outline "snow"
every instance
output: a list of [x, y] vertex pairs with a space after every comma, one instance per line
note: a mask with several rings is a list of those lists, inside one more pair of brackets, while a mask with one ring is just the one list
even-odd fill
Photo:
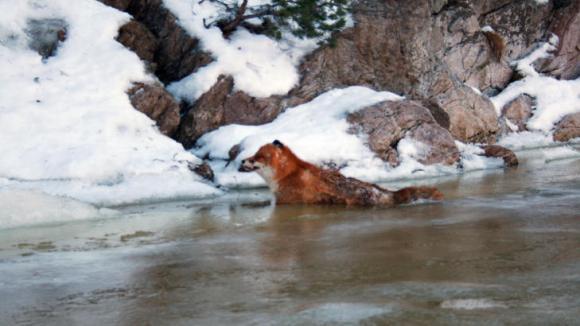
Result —
[[[340, 168], [342, 173], [348, 176], [374, 182], [413, 177], [429, 177], [456, 173], [475, 169], [496, 168], [503, 165], [503, 161], [493, 158], [488, 158], [474, 155], [471, 148], [462, 159], [464, 162], [461, 170], [454, 166], [433, 165], [427, 166], [417, 161], [425, 154], [426, 145], [408, 138], [403, 138], [398, 145], [401, 164], [393, 168], [374, 154], [368, 147], [363, 136], [353, 134], [348, 132], [347, 114], [386, 100], [402, 100], [400, 96], [387, 92], [378, 92], [365, 87], [354, 86], [349, 88], [331, 90], [319, 96], [310, 102], [287, 110], [271, 123], [259, 126], [232, 125], [224, 126], [201, 137], [197, 142], [198, 146], [192, 150], [196, 156], [213, 158], [212, 167], [216, 173], [217, 182], [226, 187], [237, 188], [265, 186], [264, 182], [256, 173], [241, 173], [237, 172], [241, 160], [252, 155], [263, 145], [277, 139], [289, 147], [302, 159], [320, 165], [331, 163]], [[236, 160], [227, 164], [229, 150], [238, 143], [241, 147], [241, 151]]]
[[481, 156], [485, 153], [483, 149], [473, 144], [466, 144], [459, 141], [455, 141], [456, 145], [461, 153], [461, 161], [464, 171], [472, 171], [488, 169], [499, 168], [503, 167], [504, 163], [503, 159], [499, 158]]
[[505, 308], [508, 307], [504, 304], [490, 299], [482, 298], [484, 299], [456, 299], [446, 300], [441, 303], [441, 308], [447, 309], [464, 310], [490, 309]]
[[[298, 83], [299, 75], [296, 67], [302, 57], [316, 48], [318, 39], [302, 40], [286, 34], [280, 43], [266, 36], [253, 34], [242, 28], [232, 34], [229, 40], [223, 37], [218, 27], [205, 28], [203, 20], [210, 21], [219, 15], [220, 6], [210, 1], [172, 0], [164, 0], [165, 5], [178, 19], [179, 24], [191, 35], [199, 39], [203, 50], [211, 54], [215, 61], [179, 81], [173, 83], [168, 86], [168, 90], [176, 97], [189, 102], [193, 102], [213, 86], [220, 75], [228, 75], [233, 77], [235, 90], [240, 90], [254, 97], [267, 97], [273, 95], [284, 95]], [[249, 6], [253, 5], [250, 0]]]
[[481, 28], [482, 33], [483, 32], [495, 32], [495, 31], [491, 26], [487, 25]]
[[[117, 204], [161, 197], [184, 196], [196, 197], [220, 194], [218, 190], [204, 183], [188, 169], [188, 164], [200, 161], [177, 143], [161, 134], [150, 119], [133, 108], [125, 92], [133, 81], [151, 82], [153, 78], [146, 74], [142, 63], [136, 55], [114, 40], [119, 27], [130, 19], [129, 15], [92, 0], [65, 1], [61, 0], [9, 1], [1, 0], [0, 5], [0, 61], [0, 121], [2, 157], [0, 161], [0, 190], [33, 190], [77, 199], [97, 205]], [[68, 27], [66, 40], [59, 46], [56, 56], [43, 60], [39, 54], [28, 48], [27, 23], [30, 19], [49, 19], [63, 19]]]
[[538, 77], [539, 75], [533, 67], [532, 64], [536, 61], [543, 58], [548, 58], [552, 55], [549, 53], [555, 51], [558, 43], [560, 39], [553, 33], [548, 42], [543, 43], [531, 53], [525, 57], [521, 59], [514, 61], [512, 64], [521, 75], [525, 76], [534, 77]]
[[497, 113], [499, 117], [504, 106], [522, 94], [526, 94], [536, 99], [536, 105], [533, 111], [533, 115], [527, 123], [528, 130], [539, 131], [546, 133], [551, 131], [556, 123], [561, 120], [564, 116], [573, 113], [580, 112], [580, 79], [572, 80], [559, 80], [538, 74], [533, 67], [533, 63], [540, 58], [545, 58], [549, 56], [549, 52], [554, 50], [558, 40], [554, 34], [548, 42], [541, 45], [535, 50], [527, 56], [512, 63], [516, 68], [525, 78], [511, 84], [496, 96], [491, 98]]
[[117, 214], [114, 210], [103, 208], [99, 209], [89, 204], [84, 203], [68, 198], [52, 196], [36, 191], [16, 190], [12, 191], [0, 190], [0, 229], [16, 227], [42, 223], [42, 224], [69, 221], [112, 217]]

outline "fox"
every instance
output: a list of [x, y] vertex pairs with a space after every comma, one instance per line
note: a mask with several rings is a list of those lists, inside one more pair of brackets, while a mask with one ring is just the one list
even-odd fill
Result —
[[345, 176], [335, 169], [324, 169], [301, 159], [287, 146], [278, 140], [272, 141], [274, 142], [263, 145], [253, 156], [243, 159], [238, 170], [242, 172], [256, 172], [263, 178], [274, 195], [276, 204], [333, 204], [351, 206], [392, 206], [409, 203], [420, 199], [424, 199], [440, 201], [444, 198], [443, 194], [434, 187], [408, 187], [395, 191], [391, 191], [374, 184], [362, 181], [355, 178]]

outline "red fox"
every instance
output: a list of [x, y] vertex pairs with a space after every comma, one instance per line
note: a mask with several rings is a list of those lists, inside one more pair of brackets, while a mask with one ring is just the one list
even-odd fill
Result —
[[299, 158], [286, 146], [276, 139], [273, 143], [264, 145], [260, 148], [254, 156], [242, 160], [239, 170], [241, 172], [257, 172], [267, 183], [270, 189], [275, 195], [277, 204], [337, 204], [363, 206], [379, 205], [388, 206], [407, 203], [419, 199], [443, 200], [443, 194], [433, 187], [409, 187], [393, 192], [374, 184], [368, 183], [354, 178], [346, 177], [337, 171], [320, 168]]

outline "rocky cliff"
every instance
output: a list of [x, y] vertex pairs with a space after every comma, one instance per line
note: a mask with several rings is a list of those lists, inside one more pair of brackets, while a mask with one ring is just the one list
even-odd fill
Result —
[[[580, 1], [554, 0], [544, 4], [527, 0], [411, 0], [407, 1], [385, 0], [361, 0], [354, 3], [354, 25], [337, 36], [335, 45], [320, 48], [305, 58], [299, 68], [301, 82], [285, 96], [255, 98], [234, 89], [232, 79], [225, 75], [206, 93], [193, 103], [181, 103], [181, 119], [176, 113], [176, 104], [158, 87], [135, 86], [140, 92], [130, 91], [132, 98], [151, 99], [161, 107], [141, 109], [147, 105], [135, 106], [156, 120], [163, 131], [178, 140], [187, 148], [192, 147], [200, 136], [223, 125], [235, 123], [256, 125], [272, 121], [287, 108], [307, 102], [329, 89], [358, 85], [399, 93], [412, 101], [403, 105], [411, 111], [405, 113], [405, 121], [393, 119], [392, 111], [400, 112], [400, 107], [387, 104], [368, 109], [350, 118], [353, 128], [370, 135], [370, 148], [388, 162], [397, 162], [393, 146], [398, 131], [411, 128], [416, 137], [427, 140], [438, 150], [425, 159], [427, 163], [453, 163], [458, 157], [452, 140], [492, 144], [506, 129], [488, 96], [495, 95], [510, 83], [522, 77], [509, 63], [527, 54], [553, 34], [558, 36], [559, 42], [553, 56], [535, 62], [537, 70], [560, 79], [576, 79], [580, 74]], [[137, 53], [163, 84], [178, 80], [212, 61], [211, 55], [200, 50], [198, 41], [185, 32], [171, 12], [164, 8], [162, 0], [101, 0], [107, 4], [131, 14], [135, 19], [120, 29], [118, 41]], [[523, 129], [529, 117], [534, 98], [521, 98], [501, 111]], [[567, 130], [574, 130], [577, 119], [570, 118], [560, 125]], [[369, 132], [370, 121], [382, 130]], [[412, 112], [417, 116], [417, 121], [407, 121]]]

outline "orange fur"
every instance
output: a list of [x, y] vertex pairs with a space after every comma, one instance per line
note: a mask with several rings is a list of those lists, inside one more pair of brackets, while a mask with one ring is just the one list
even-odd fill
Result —
[[368, 206], [373, 205], [384, 205], [388, 206], [410, 202], [421, 198], [428, 199], [440, 200], [444, 197], [437, 189], [430, 187], [409, 187], [393, 192], [376, 185], [353, 178], [349, 178], [334, 170], [322, 169], [297, 157], [289, 148], [278, 141], [262, 146], [255, 155], [243, 160], [240, 168], [240, 172], [257, 172], [264, 178], [275, 195], [277, 204], [294, 204], [298, 203], [313, 204], [336, 204]]

